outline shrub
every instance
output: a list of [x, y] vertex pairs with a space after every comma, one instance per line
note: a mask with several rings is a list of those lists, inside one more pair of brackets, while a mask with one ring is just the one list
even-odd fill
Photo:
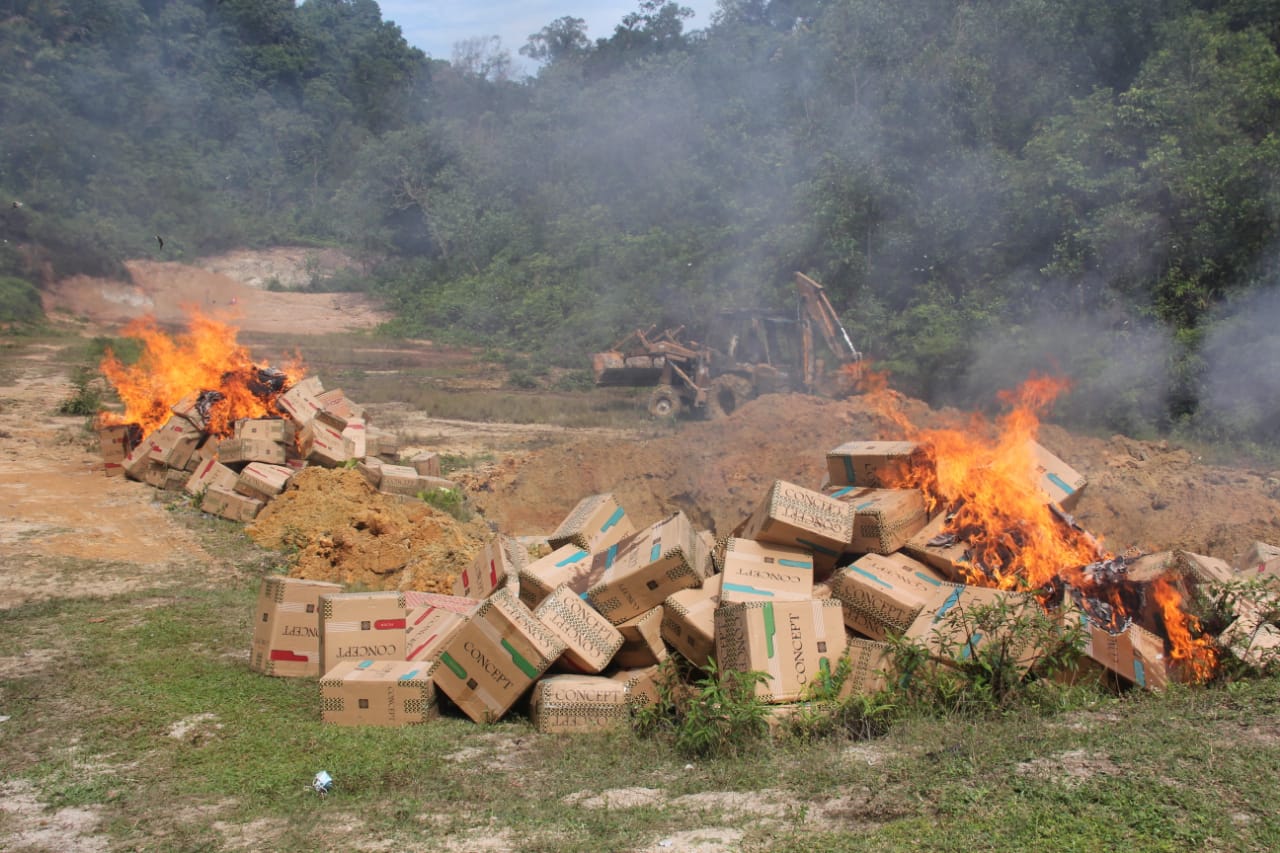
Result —
[[692, 684], [686, 682], [685, 673], [674, 657], [661, 664], [658, 702], [639, 711], [635, 724], [642, 734], [657, 734], [670, 737], [679, 753], [692, 757], [707, 757], [738, 754], [756, 745], [767, 732], [767, 707], [756, 696], [756, 686], [768, 678], [763, 672], [720, 671], [713, 658]]
[[458, 489], [436, 488], [418, 493], [419, 498], [429, 505], [448, 514], [458, 520], [464, 522], [468, 521], [472, 518], [472, 514], [466, 503], [464, 496]]
[[71, 396], [65, 399], [58, 405], [57, 412], [62, 415], [81, 416], [94, 416], [99, 412], [102, 406], [102, 394], [99, 388], [93, 384], [97, 374], [93, 369], [82, 366], [75, 370], [72, 376], [72, 383], [75, 390]]

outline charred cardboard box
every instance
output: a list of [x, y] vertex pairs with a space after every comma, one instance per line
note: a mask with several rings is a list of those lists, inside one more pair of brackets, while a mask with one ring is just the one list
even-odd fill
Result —
[[624, 668], [612, 673], [609, 678], [625, 686], [627, 704], [633, 711], [656, 703], [660, 697], [660, 681], [662, 677], [662, 668], [657, 664], [639, 668]]
[[1070, 511], [1074, 509], [1087, 482], [1086, 478], [1040, 444], [1034, 441], [1029, 442], [1035, 471], [1037, 488], [1048, 497], [1050, 501], [1056, 503], [1065, 510]]
[[241, 471], [233, 487], [234, 491], [243, 495], [261, 500], [266, 503], [281, 493], [295, 472], [289, 466], [273, 465], [265, 463], [249, 463]]
[[405, 591], [406, 617], [406, 659], [411, 661], [434, 660], [456, 631], [460, 629], [479, 604], [474, 599], [413, 591]]
[[285, 447], [280, 443], [260, 439], [242, 438], [231, 438], [220, 441], [216, 448], [217, 459], [223, 464], [238, 470], [248, 463], [259, 462], [276, 465], [284, 465], [286, 461]]
[[904, 544], [903, 550], [907, 556], [924, 563], [941, 574], [945, 578], [954, 582], [963, 582], [967, 572], [973, 567], [967, 543], [943, 532], [949, 520], [945, 515], [939, 515], [930, 521]]
[[460, 573], [453, 586], [453, 594], [477, 600], [482, 600], [505, 585], [509, 576], [515, 576], [527, 563], [527, 552], [514, 538], [498, 533], [474, 558], [470, 566]]
[[405, 660], [407, 637], [407, 605], [404, 592], [383, 592], [345, 593], [322, 596], [320, 618], [322, 669], [327, 672], [340, 662], [348, 660]]
[[236, 420], [234, 427], [234, 437], [264, 441], [287, 445], [294, 444], [296, 437], [296, 429], [295, 424], [292, 420], [285, 418], [256, 418]]
[[905, 441], [853, 441], [840, 445], [827, 453], [827, 479], [830, 486], [850, 486], [860, 488], [891, 488], [901, 484], [912, 465], [928, 464], [922, 446], [915, 442]]
[[848, 645], [839, 601], [808, 601], [748, 602], [721, 606], [715, 613], [716, 650], [722, 676], [728, 678], [734, 672], [762, 671], [768, 678], [756, 687], [756, 696], [767, 703], [776, 704], [799, 701], [824, 677], [829, 679]]
[[836, 570], [830, 580], [832, 596], [841, 602], [846, 626], [873, 640], [883, 640], [892, 634], [897, 635], [907, 631], [923, 609], [943, 588], [952, 586], [926, 572], [913, 572], [899, 563], [877, 554], [867, 554], [849, 566]]
[[586, 675], [553, 675], [542, 679], [534, 686], [530, 702], [530, 717], [535, 730], [544, 733], [579, 733], [609, 731], [624, 728], [629, 724], [631, 712], [626, 684], [607, 677]]
[[815, 491], [778, 479], [770, 488], [761, 502], [744, 525], [739, 537], [765, 542], [802, 548], [812, 552], [816, 570], [830, 571], [853, 537], [853, 507]]
[[321, 674], [319, 612], [321, 595], [341, 593], [342, 587], [338, 584], [277, 576], [263, 578], [254, 612], [254, 628], [250, 657], [250, 669], [269, 675], [291, 677], [317, 677]]
[[1211, 591], [1219, 584], [1228, 583], [1237, 576], [1225, 561], [1185, 551], [1175, 550], [1142, 555], [1128, 564], [1123, 583], [1134, 600], [1125, 600], [1134, 621], [1150, 632], [1160, 634], [1165, 630], [1163, 606], [1158, 599], [1157, 583], [1166, 585], [1174, 591], [1183, 609], [1193, 614], [1201, 612]]
[[[1011, 636], [1008, 631], [1027, 609], [1039, 606], [1028, 594], [968, 585], [945, 585], [933, 595], [903, 635], [904, 639], [922, 646], [935, 659], [952, 662], [962, 661], [970, 658], [988, 645]], [[1029, 646], [1012, 650], [1016, 664], [1023, 673], [1029, 669], [1038, 651]], [[999, 611], [1002, 617], [994, 627], [981, 617], [984, 611], [989, 614]]]
[[565, 649], [565, 645], [517, 599], [505, 590], [500, 590], [482, 602], [465, 626], [452, 637], [440, 655], [441, 666], [435, 676], [437, 685], [468, 717], [477, 722], [499, 720]]
[[754, 600], [810, 600], [814, 585], [814, 568], [812, 555], [803, 549], [730, 537], [726, 542], [722, 552], [722, 563], [720, 600], [726, 604]]
[[574, 545], [570, 544], [556, 549], [549, 554], [530, 563], [518, 571], [519, 585], [519, 599], [530, 609], [536, 608], [546, 596], [562, 585], [567, 585], [576, 594], [584, 594], [599, 577], [603, 570], [596, 572], [593, 568], [592, 554]]
[[300, 427], [310, 424], [317, 413], [323, 409], [323, 404], [317, 399], [319, 394], [323, 393], [323, 386], [317, 377], [312, 376], [303, 379], [296, 383], [278, 398], [277, 404], [280, 410], [285, 413]]
[[662, 638], [661, 629], [664, 616], [664, 606], [657, 607], [616, 626], [623, 639], [622, 645], [614, 656], [613, 662], [618, 666], [626, 668], [641, 668], [658, 664], [668, 657], [667, 647]]
[[575, 506], [547, 540], [554, 550], [570, 543], [589, 552], [601, 551], [635, 533], [635, 527], [612, 493], [605, 493], [584, 498]]
[[694, 665], [702, 668], [706, 667], [710, 658], [715, 655], [715, 614], [721, 603], [720, 595], [723, 575], [715, 575], [705, 581], [701, 587], [678, 591], [667, 598], [663, 606], [662, 638]]
[[611, 546], [605, 551], [593, 555], [591, 572], [598, 573], [598, 578], [587, 591], [587, 600], [612, 623], [618, 624], [654, 608], [677, 590], [701, 586], [702, 578], [696, 567], [699, 550], [695, 531], [683, 512], [677, 513]]
[[1091, 678], [1107, 680], [1117, 677], [1124, 682], [1143, 688], [1158, 689], [1167, 685], [1169, 679], [1163, 641], [1156, 635], [1136, 624], [1129, 624], [1124, 630], [1112, 633], [1090, 617], [1081, 603], [1078, 592], [1069, 587], [1065, 591], [1060, 616], [1063, 625], [1078, 624], [1084, 635], [1083, 655], [1089, 663], [1073, 672], [1061, 673], [1058, 678], [1069, 683]]
[[862, 554], [890, 554], [899, 550], [929, 522], [923, 493], [917, 489], [862, 489], [844, 487], [831, 493], [831, 497], [851, 505], [854, 510], [853, 534], [846, 548], [847, 553]]
[[373, 660], [342, 661], [323, 676], [320, 682], [322, 721], [329, 724], [360, 726], [397, 726], [422, 723], [438, 716], [433, 672], [440, 664], [432, 662]]
[[606, 619], [566, 585], [562, 585], [541, 601], [533, 615], [564, 643], [565, 649], [558, 664], [579, 673], [598, 674], [608, 666], [623, 643], [622, 634]]
[[240, 494], [218, 485], [210, 485], [204, 491], [200, 507], [202, 511], [233, 521], [245, 522], [252, 521], [261, 510], [264, 504], [261, 500]]

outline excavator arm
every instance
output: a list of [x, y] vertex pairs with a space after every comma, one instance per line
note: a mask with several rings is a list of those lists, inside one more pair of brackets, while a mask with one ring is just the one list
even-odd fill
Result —
[[842, 367], [859, 363], [863, 355], [854, 347], [835, 310], [826, 296], [823, 286], [802, 273], [796, 272], [795, 277], [798, 299], [803, 366], [803, 382], [806, 389], [812, 391], [820, 380], [820, 371], [814, 345], [814, 329], [819, 333]]

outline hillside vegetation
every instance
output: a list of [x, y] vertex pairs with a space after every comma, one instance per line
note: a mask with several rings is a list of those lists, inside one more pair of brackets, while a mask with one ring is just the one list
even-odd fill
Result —
[[370, 289], [400, 315], [391, 330], [529, 349], [570, 365], [638, 325], [696, 323], [720, 307], [790, 308], [789, 272], [801, 269], [824, 283], [858, 345], [893, 373], [895, 386], [935, 403], [982, 401], [1036, 369], [1066, 372], [1077, 382], [1057, 417], [1075, 426], [1271, 443], [1280, 405], [1277, 265], [1280, 157], [1280, 21], [1272, 4], [1247, 0], [993, 0], [723, 0], [711, 25], [696, 31], [678, 3], [644, 0], [618, 23], [554, 19], [519, 50], [538, 63], [535, 77], [515, 78], [510, 50], [490, 39], [463, 43], [448, 62], [414, 50], [372, 0], [2, 0], [0, 8], [0, 188], [1, 274], [39, 284], [52, 275], [118, 272], [121, 259], [150, 255], [176, 260], [237, 246], [305, 242], [341, 245], [367, 260], [368, 279], [313, 284]]

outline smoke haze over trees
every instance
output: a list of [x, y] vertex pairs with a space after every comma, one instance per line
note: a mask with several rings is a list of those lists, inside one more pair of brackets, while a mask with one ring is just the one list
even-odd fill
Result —
[[[1068, 422], [1131, 432], [1178, 427], [1217, 437], [1273, 442], [1280, 401], [1273, 370], [1280, 342], [1276, 255], [1280, 224], [1280, 12], [1268, 2], [1172, 0], [723, 0], [710, 27], [691, 32], [679, 3], [645, 0], [617, 24], [561, 16], [515, 47], [480, 38], [459, 46], [452, 62], [430, 61], [366, 0], [0, 0], [0, 189], [23, 207], [4, 206], [0, 274], [36, 280], [29, 245], [59, 273], [115, 270], [120, 259], [156, 253], [160, 233], [169, 259], [245, 245], [315, 240], [351, 248], [376, 271], [369, 285], [399, 312], [398, 331], [553, 350], [572, 363], [638, 325], [692, 323], [725, 306], [791, 310], [790, 272], [800, 269], [824, 283], [858, 346], [893, 373], [894, 386], [937, 403], [972, 403], [1038, 369], [1068, 371], [1077, 387], [1058, 412]], [[541, 62], [535, 78], [512, 79], [514, 51]]]

